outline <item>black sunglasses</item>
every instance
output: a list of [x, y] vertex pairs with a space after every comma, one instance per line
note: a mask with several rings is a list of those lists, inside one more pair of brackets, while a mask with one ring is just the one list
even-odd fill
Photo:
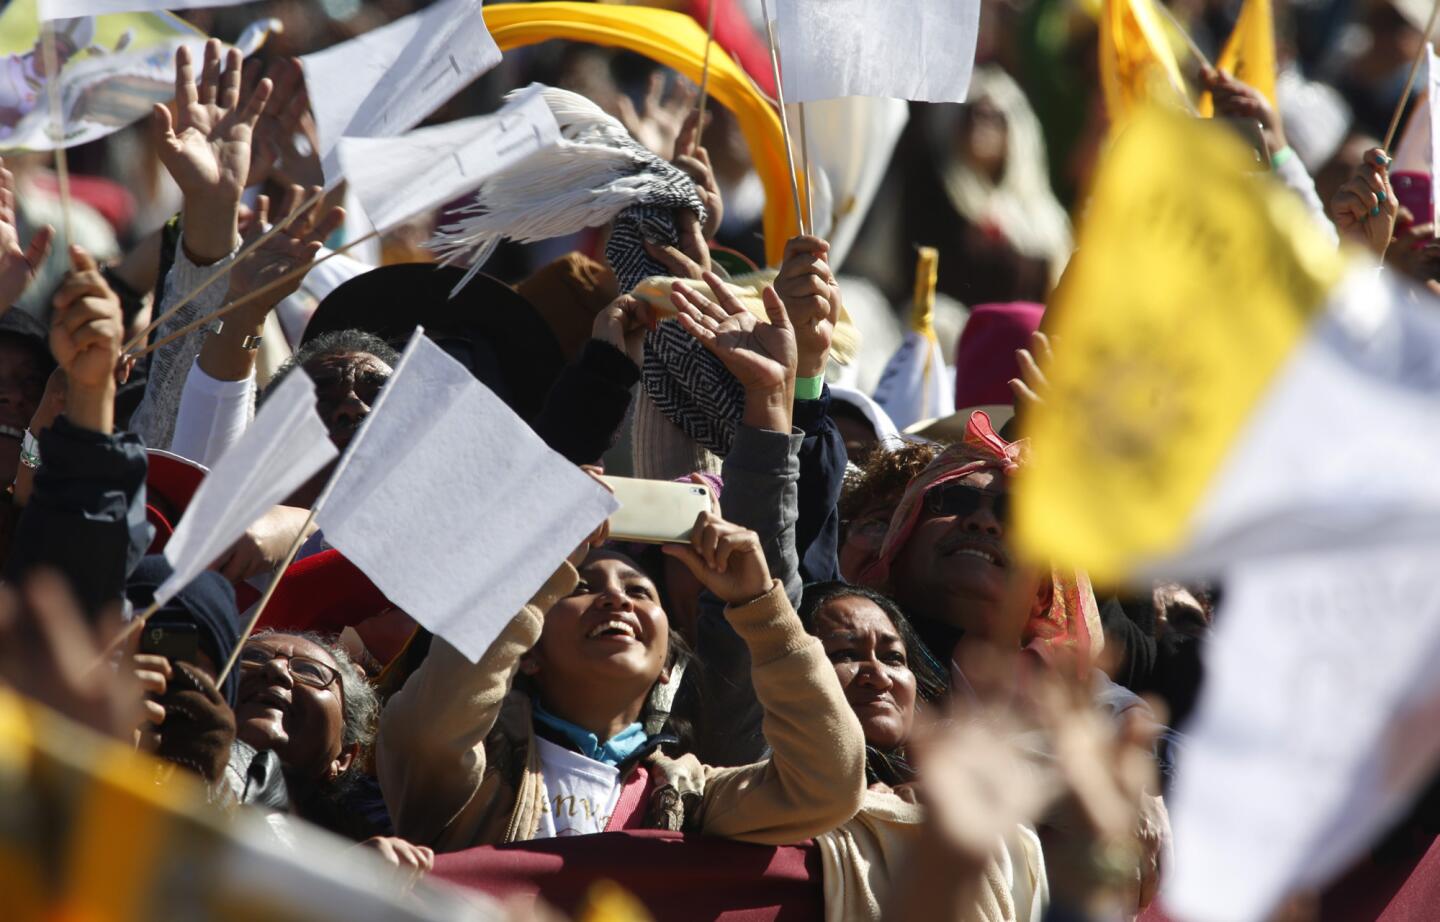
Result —
[[967, 517], [977, 512], [987, 499], [992, 513], [1002, 525], [1008, 522], [1010, 499], [1008, 492], [985, 491], [963, 483], [953, 482], [937, 486], [927, 491], [924, 497], [924, 511], [932, 517], [944, 516]]

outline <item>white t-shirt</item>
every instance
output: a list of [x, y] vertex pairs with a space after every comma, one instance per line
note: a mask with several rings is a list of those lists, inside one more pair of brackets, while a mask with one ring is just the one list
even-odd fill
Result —
[[618, 769], [537, 737], [545, 792], [545, 804], [542, 810], [537, 837], [544, 838], [589, 834], [603, 832], [617, 805], [621, 789], [620, 777]]

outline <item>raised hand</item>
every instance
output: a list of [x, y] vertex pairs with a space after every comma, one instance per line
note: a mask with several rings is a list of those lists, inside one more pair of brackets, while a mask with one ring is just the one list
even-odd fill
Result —
[[703, 512], [698, 518], [689, 544], [671, 544], [662, 546], [662, 552], [681, 561], [702, 585], [728, 605], [743, 605], [758, 598], [770, 589], [771, 577], [757, 534], [709, 512]]
[[[704, 236], [708, 239], [713, 238], [718, 232], [723, 219], [723, 201], [707, 150], [698, 141], [703, 128], [699, 121], [699, 109], [691, 111], [685, 120], [675, 143], [674, 165], [690, 176], [706, 209], [707, 217], [703, 227]], [[706, 122], [711, 121], [711, 116], [707, 114]]]
[[227, 255], [234, 247], [237, 206], [248, 181], [253, 131], [272, 93], [272, 83], [263, 78], [241, 105], [241, 54], [236, 48], [228, 50], [222, 73], [220, 43], [213, 38], [206, 43], [201, 74], [197, 82], [188, 49], [183, 46], [176, 51], [176, 114], [158, 104], [155, 109], [160, 159], [185, 196], [184, 230], [187, 249], [202, 262], [213, 262]]
[[14, 305], [34, 278], [47, 257], [54, 237], [54, 229], [48, 226], [39, 229], [27, 248], [21, 247], [15, 210], [16, 199], [14, 175], [0, 161], [0, 315]]
[[787, 242], [781, 268], [774, 284], [793, 326], [799, 350], [797, 372], [800, 377], [816, 377], [825, 373], [836, 324], [839, 320], [842, 304], [839, 286], [828, 264], [829, 244], [821, 238], [810, 236], [798, 236]]
[[[318, 140], [313, 137], [313, 121], [309, 119], [309, 100], [300, 63], [294, 58], [280, 58], [264, 68], [259, 60], [253, 58], [245, 63], [242, 82], [242, 98], [252, 98], [263, 77], [272, 83], [271, 97], [276, 103], [266, 107], [252, 133], [248, 185], [260, 185], [272, 177], [285, 184], [315, 185], [323, 182], [318, 154]], [[310, 143], [308, 151], [302, 152], [295, 144], [296, 136], [305, 134]]]
[[637, 366], [641, 364], [644, 335], [646, 331], [654, 329], [657, 321], [653, 308], [646, 302], [629, 294], [623, 294], [595, 316], [592, 331], [593, 338], [606, 342], [627, 355]]
[[[280, 201], [279, 215], [291, 215], [308, 200], [315, 203], [237, 264], [231, 273], [229, 296], [233, 299], [257, 290], [312, 262], [320, 252], [324, 242], [343, 224], [345, 213], [341, 208], [327, 208], [323, 198], [316, 198], [322, 190], [318, 186], [307, 190], [293, 185]], [[274, 288], [242, 310], [261, 319], [274, 306], [299, 289], [303, 279], [302, 275]], [[259, 196], [255, 216], [247, 234], [246, 244], [269, 230], [270, 202], [268, 196]]]
[[67, 378], [66, 416], [77, 425], [108, 433], [111, 425], [116, 372], [124, 333], [120, 302], [101, 274], [92, 256], [78, 246], [71, 246], [72, 270], [54, 297], [49, 340], [51, 351]]
[[747, 391], [789, 391], [792, 387], [798, 356], [795, 335], [783, 304], [773, 288], [765, 290], [764, 301], [769, 323], [761, 322], [751, 314], [720, 278], [712, 273], [705, 273], [703, 278], [719, 300], [718, 305], [681, 281], [672, 285], [671, 300], [678, 311], [681, 325], [725, 365]]
[[1398, 202], [1389, 181], [1388, 170], [1391, 161], [1382, 149], [1376, 148], [1367, 151], [1355, 175], [1339, 188], [1331, 199], [1330, 210], [1341, 238], [1368, 248], [1379, 257], [1383, 257], [1391, 241], [1398, 214]]
[[1220, 70], [1202, 67], [1200, 76], [1205, 88], [1211, 92], [1216, 115], [1224, 117], [1257, 120], [1264, 134], [1266, 143], [1272, 156], [1288, 146], [1288, 142], [1284, 133], [1283, 123], [1266, 97], [1257, 89]]
[[687, 114], [693, 107], [699, 89], [687, 81], [680, 81], [667, 91], [665, 78], [659, 69], [651, 74], [642, 108], [637, 110], [628, 95], [621, 93], [616, 101], [619, 119], [635, 140], [662, 158], [671, 159], [678, 148], [676, 142], [681, 132]]
[[1021, 376], [1010, 380], [1008, 384], [1016, 399], [1016, 405], [1020, 407], [1033, 407], [1043, 404], [1049, 392], [1049, 382], [1044, 370], [1053, 360], [1053, 351], [1050, 339], [1046, 334], [1037, 330], [1031, 336], [1028, 348], [1016, 349], [1016, 354]]

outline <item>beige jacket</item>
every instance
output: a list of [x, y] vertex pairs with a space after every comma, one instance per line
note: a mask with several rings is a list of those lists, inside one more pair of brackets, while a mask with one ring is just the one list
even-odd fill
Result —
[[[511, 621], [476, 665], [437, 636], [424, 663], [389, 701], [381, 717], [377, 751], [378, 778], [398, 836], [445, 851], [535, 838], [544, 801], [542, 770], [531, 726], [528, 698], [509, 692], [521, 656], [539, 641], [545, 612], [575, 587], [579, 574], [566, 562]], [[672, 817], [655, 824], [763, 844], [792, 844], [835, 828], [853, 817], [865, 793], [864, 736], [818, 640], [806, 634], [777, 580], [767, 594], [746, 605], [727, 609], [727, 618], [750, 648], [754, 690], [764, 710], [764, 732], [773, 752], [767, 762], [731, 768], [704, 767], [690, 755], [675, 760], [652, 755], [646, 766], [673, 796], [653, 811]]]
[[[821, 852], [826, 922], [879, 922], [890, 899], [892, 879], [920, 838], [925, 809], [888, 792], [867, 791], [860, 812], [845, 825], [816, 838]], [[998, 842], [994, 859], [988, 864], [978, 902], [965, 922], [1039, 922], [1048, 899], [1048, 887], [1040, 841], [1031, 828], [1020, 826], [1010, 841]]]

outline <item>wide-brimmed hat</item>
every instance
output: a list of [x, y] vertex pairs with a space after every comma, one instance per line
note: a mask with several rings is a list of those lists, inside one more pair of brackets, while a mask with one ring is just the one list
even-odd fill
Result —
[[401, 349], [418, 326], [423, 326], [428, 336], [469, 369], [527, 422], [538, 416], [548, 391], [565, 363], [555, 336], [532, 304], [501, 280], [481, 273], [455, 293], [465, 270], [426, 263], [412, 263], [380, 267], [341, 284], [320, 303], [306, 328], [302, 343], [307, 343], [328, 332], [353, 329], [370, 333]]

